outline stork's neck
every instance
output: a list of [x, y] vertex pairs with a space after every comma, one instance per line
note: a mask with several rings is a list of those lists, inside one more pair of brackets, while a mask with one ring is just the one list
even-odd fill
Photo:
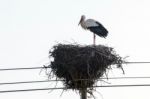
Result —
[[85, 19], [84, 17], [81, 21], [81, 24], [82, 28], [87, 29], [85, 23]]

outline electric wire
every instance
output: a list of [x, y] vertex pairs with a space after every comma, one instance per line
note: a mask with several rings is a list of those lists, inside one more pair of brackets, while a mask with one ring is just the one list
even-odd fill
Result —
[[[15, 70], [27, 70], [34, 69], [32, 70], [37, 69], [42, 69], [46, 68], [44, 69], [49, 68], [51, 67], [45, 66], [42, 67], [31, 67], [17, 68], [4, 68], [0, 69], [0, 71], [4, 71]], [[121, 64], [150, 64], [150, 62], [144, 62], [140, 61], [142, 62], [124, 62]]]
[[[30, 89], [26, 89], [12, 90], [1, 90], [0, 93], [4, 93], [17, 92], [21, 92], [34, 91], [38, 91], [51, 90], [56, 90], [61, 89], [65, 90], [68, 89], [72, 89], [70, 88], [60, 87], [57, 87], [53, 88], [42, 88]], [[129, 85], [107, 85], [97, 86], [93, 86], [94, 88], [99, 87], [106, 87], [104, 88], [109, 87], [107, 88], [112, 87], [146, 87], [150, 86], [150, 84], [133, 84]]]
[[[65, 80], [38, 80], [36, 81], [28, 81], [14, 82], [8, 82], [0, 83], [0, 85], [7, 85], [16, 84], [20, 84], [33, 83], [39, 83], [50, 82], [63, 81]], [[108, 80], [109, 79], [120, 79], [118, 80], [123, 79], [150, 79], [150, 77], [146, 76], [148, 77], [116, 77], [102, 78], [96, 80], [99, 81], [106, 79]], [[75, 79], [74, 81], [88, 80], [94, 80], [92, 79]]]
[[51, 67], [26, 67], [24, 68], [8, 68], [0, 69], [0, 71], [4, 71], [15, 70], [25, 70], [36, 69], [49, 68]]
[[[63, 87], [59, 87], [57, 88], [45, 88], [29, 89], [13, 90], [6, 90], [0, 91], [0, 93], [4, 93], [15, 92], [20, 92], [35, 91], [49, 90], [60, 89], [64, 89], [64, 90], [67, 88]], [[0, 85], [14, 84], [18, 84], [33, 83], [40, 83], [45, 82], [60, 81], [64, 81], [62, 80], [43, 80], [39, 81], [28, 81], [16, 82], [12, 82], [0, 83]], [[137, 87], [142, 86], [142, 87], [146, 86], [150, 86], [150, 84], [132, 84], [130, 85], [111, 85], [95, 86], [92, 87]], [[43, 66], [44, 67], [35, 67], [19, 68], [8, 68], [0, 69], [0, 71], [16, 70], [29, 70], [33, 69], [31, 70], [38, 69], [49, 68], [51, 67], [47, 67]], [[145, 77], [147, 76], [143, 77], [116, 77], [102, 78], [97, 80], [108, 79], [141, 79], [150, 78], [149, 76]], [[150, 62], [123, 62], [123, 64], [149, 64]], [[88, 79], [77, 79], [80, 80], [90, 80]]]

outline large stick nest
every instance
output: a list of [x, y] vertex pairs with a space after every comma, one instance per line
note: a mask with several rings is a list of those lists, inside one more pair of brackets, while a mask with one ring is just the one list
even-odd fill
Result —
[[70, 88], [72, 89], [79, 90], [83, 88], [92, 88], [93, 84], [98, 80], [96, 79], [100, 79], [106, 71], [108, 69], [112, 66], [111, 65], [117, 64], [117, 67], [121, 67], [123, 62], [121, 57], [117, 54], [115, 52], [113, 49], [113, 48], [102, 45], [92, 46], [91, 45], [87, 46], [75, 45], [71, 44], [67, 45], [63, 44], [58, 44], [52, 47], [54, 48], [49, 52], [50, 57], [54, 58], [53, 59], [50, 64], [49, 67], [50, 67], [52, 72], [56, 75], [56, 77], [64, 81], [63, 82], [63, 83], [66, 88]]

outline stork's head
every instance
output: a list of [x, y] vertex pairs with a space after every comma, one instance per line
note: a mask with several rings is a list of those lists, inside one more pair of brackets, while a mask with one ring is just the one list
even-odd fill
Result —
[[78, 25], [82, 24], [80, 23], [83, 22], [85, 19], [85, 15], [82, 15]]

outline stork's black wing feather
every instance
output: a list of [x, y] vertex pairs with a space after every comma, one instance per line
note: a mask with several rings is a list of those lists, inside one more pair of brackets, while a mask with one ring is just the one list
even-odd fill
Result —
[[104, 38], [108, 35], [108, 31], [107, 30], [103, 25], [96, 21], [96, 22], [98, 25], [99, 26], [95, 26], [91, 27], [93, 26], [87, 28], [89, 29], [89, 30], [94, 33], [101, 37], [105, 37]]

